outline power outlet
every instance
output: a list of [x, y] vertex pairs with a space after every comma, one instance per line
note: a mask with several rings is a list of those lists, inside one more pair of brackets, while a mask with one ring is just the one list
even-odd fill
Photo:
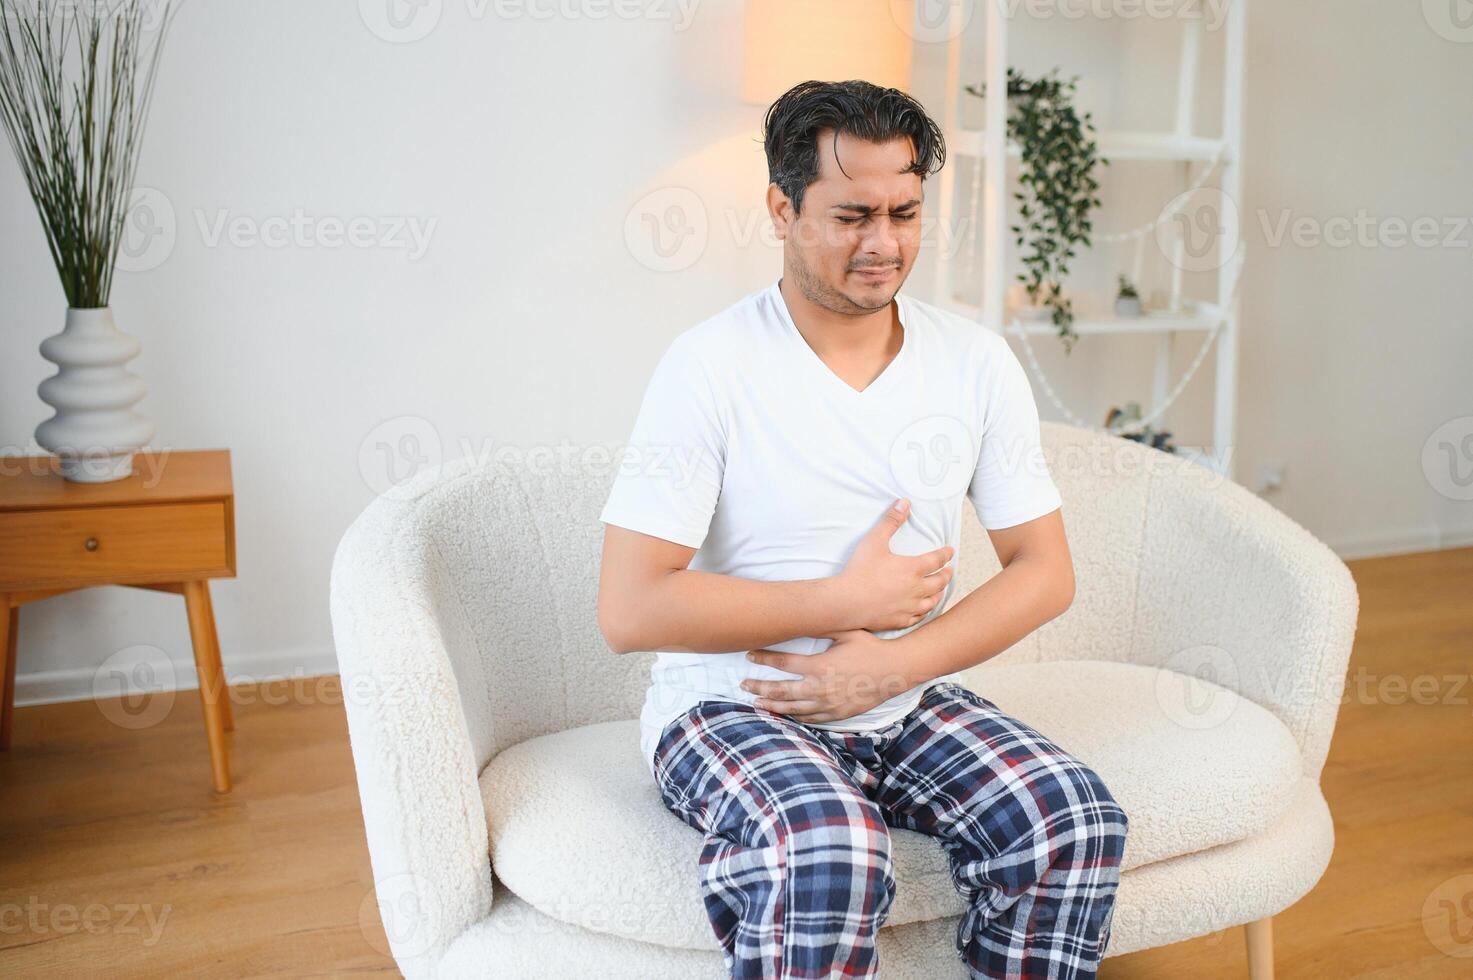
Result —
[[1282, 487], [1285, 476], [1285, 467], [1283, 463], [1278, 461], [1264, 461], [1258, 466], [1255, 491], [1261, 495], [1276, 491]]

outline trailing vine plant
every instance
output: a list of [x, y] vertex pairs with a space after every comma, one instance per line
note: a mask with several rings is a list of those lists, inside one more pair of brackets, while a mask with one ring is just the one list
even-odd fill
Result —
[[[1017, 275], [1033, 303], [1047, 305], [1068, 354], [1079, 335], [1073, 331], [1074, 316], [1071, 301], [1060, 292], [1078, 246], [1090, 247], [1091, 211], [1101, 203], [1094, 174], [1097, 165], [1108, 165], [1109, 161], [1098, 155], [1091, 113], [1078, 114], [1073, 104], [1078, 78], [1060, 79], [1057, 68], [1033, 80], [1010, 67], [1007, 71], [1007, 138], [1021, 147], [1020, 190], [1012, 195], [1019, 203], [1020, 224], [1010, 225], [1026, 271]], [[966, 86], [967, 93], [983, 98], [986, 85]]]

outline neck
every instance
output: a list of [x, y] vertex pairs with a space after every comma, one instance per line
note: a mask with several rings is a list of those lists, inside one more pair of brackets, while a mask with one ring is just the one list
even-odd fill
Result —
[[840, 313], [811, 300], [796, 286], [793, 276], [785, 275], [779, 281], [779, 289], [793, 322], [809, 345], [822, 357], [856, 361], [879, 360], [885, 363], [898, 352], [903, 343], [904, 331], [898, 313], [898, 304], [893, 297], [886, 305], [876, 310], [861, 310], [855, 313]]

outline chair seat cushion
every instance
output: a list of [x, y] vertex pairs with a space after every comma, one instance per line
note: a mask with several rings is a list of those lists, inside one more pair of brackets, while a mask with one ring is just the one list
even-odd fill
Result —
[[[1249, 837], [1267, 827], [1288, 808], [1300, 777], [1300, 757], [1292, 734], [1270, 711], [1209, 681], [1142, 665], [1085, 661], [980, 666], [967, 674], [975, 690], [1096, 770], [1131, 820], [1123, 863], [1124, 870]], [[703, 836], [665, 808], [639, 750], [638, 721], [633, 719], [595, 724], [529, 739], [498, 754], [480, 775], [496, 877], [531, 906], [559, 920], [601, 932], [673, 947], [718, 949], [701, 898], [697, 867]], [[946, 853], [934, 838], [901, 828], [891, 828], [897, 894], [886, 926], [958, 915], [966, 909], [952, 882]]]

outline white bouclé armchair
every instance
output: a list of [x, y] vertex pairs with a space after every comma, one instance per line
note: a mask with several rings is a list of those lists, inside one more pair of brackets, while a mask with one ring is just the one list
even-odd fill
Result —
[[[511, 467], [467, 458], [421, 474], [372, 503], [345, 533], [332, 568], [331, 614], [379, 909], [397, 964], [408, 977], [537, 977], [720, 978], [726, 971], [701, 903], [696, 863], [702, 836], [664, 809], [638, 750], [638, 718], [653, 654], [614, 655], [600, 638], [595, 609], [602, 526], [597, 519], [614, 475], [609, 465]], [[1107, 956], [1129, 953], [1245, 924], [1254, 978], [1272, 972], [1270, 918], [1311, 890], [1331, 857], [1334, 829], [1319, 783], [1342, 692], [1358, 611], [1357, 590], [1345, 564], [1306, 530], [1243, 488], [1177, 456], [1084, 429], [1044, 422], [1044, 451], [1063, 499], [1063, 517], [1076, 568], [1076, 600], [1063, 615], [966, 675], [968, 685], [1098, 770], [1131, 821]], [[892, 828], [898, 895], [878, 938], [882, 977], [966, 977], [952, 940], [962, 907], [939, 842]], [[965, 502], [958, 598], [1000, 568], [985, 533]]]

